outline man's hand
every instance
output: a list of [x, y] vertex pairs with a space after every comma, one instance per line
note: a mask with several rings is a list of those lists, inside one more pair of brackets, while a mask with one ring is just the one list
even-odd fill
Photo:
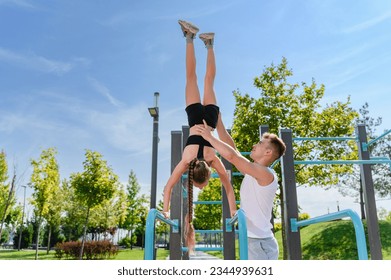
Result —
[[197, 133], [203, 137], [204, 139], [208, 141], [213, 138], [212, 130], [211, 129], [207, 124], [205, 120], [203, 120], [204, 125], [196, 125], [196, 129]]

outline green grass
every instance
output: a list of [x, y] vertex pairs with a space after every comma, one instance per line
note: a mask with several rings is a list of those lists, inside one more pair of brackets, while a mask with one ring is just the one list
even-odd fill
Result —
[[[0, 250], [0, 260], [35, 260], [35, 250], [23, 250], [19, 251], [15, 250]], [[144, 250], [137, 248], [132, 249], [134, 250], [126, 249], [120, 250], [118, 254], [112, 260], [144, 260]], [[38, 260], [57, 260], [55, 257], [55, 251], [51, 250], [48, 256], [45, 251], [39, 251]], [[166, 259], [169, 254], [169, 250], [159, 249], [157, 251], [157, 259], [162, 260]]]
[[[0, 260], [35, 260], [35, 250], [19, 250], [21, 251], [15, 250], [0, 250]], [[46, 249], [45, 251], [38, 251], [38, 259], [41, 260], [50, 260], [55, 259], [54, 256], [54, 251], [50, 251], [48, 256], [46, 253]]]
[[[339, 220], [336, 221], [321, 223], [308, 226], [301, 229], [300, 231], [302, 254], [302, 258], [305, 260], [354, 260], [358, 259], [356, 240], [353, 224], [350, 220]], [[391, 222], [379, 221], [380, 235], [382, 246], [383, 260], [391, 260]], [[277, 232], [276, 237], [280, 247], [280, 254], [279, 259], [283, 259], [282, 250], [281, 232]], [[368, 245], [368, 237], [365, 222], [364, 226], [366, 233], [366, 239]], [[369, 253], [369, 248], [367, 245], [367, 249]]]
[[[137, 248], [132, 250], [128, 249], [124, 250], [120, 250], [118, 254], [114, 259], [115, 260], [143, 260], [144, 258], [144, 250]], [[169, 250], [167, 250], [159, 248], [157, 251], [157, 255], [156, 259], [159, 260], [164, 260], [168, 257], [169, 253]]]
[[[303, 228], [300, 231], [303, 259], [308, 260], [323, 260], [327, 259], [338, 260], [357, 260], [358, 256], [354, 228], [351, 220], [339, 220], [335, 221], [311, 225]], [[383, 260], [391, 260], [391, 222], [379, 221], [380, 235], [382, 246]], [[0, 260], [35, 260], [35, 250], [0, 250]], [[120, 250], [114, 260], [144, 260], [144, 250], [137, 248]], [[39, 255], [38, 259], [43, 260], [56, 260], [54, 256], [54, 251], [51, 251], [49, 255], [46, 255], [46, 251], [39, 251]], [[157, 249], [157, 260], [165, 260], [169, 254], [169, 251], [164, 249]], [[280, 255], [279, 259], [283, 259], [282, 252], [281, 232], [280, 231], [275, 234], [280, 247]], [[223, 257], [222, 252], [208, 252], [222, 259]], [[236, 255], [238, 256], [238, 244], [236, 244], [237, 251]], [[366, 237], [367, 241], [368, 244], [368, 237]]]

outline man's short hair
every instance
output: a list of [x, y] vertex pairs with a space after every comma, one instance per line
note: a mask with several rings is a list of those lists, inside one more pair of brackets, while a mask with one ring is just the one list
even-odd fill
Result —
[[269, 141], [272, 146], [273, 150], [275, 153], [275, 160], [279, 158], [284, 155], [286, 150], [286, 146], [282, 139], [277, 136], [276, 134], [272, 133], [265, 133], [263, 134], [262, 135], [262, 139], [268, 139]]

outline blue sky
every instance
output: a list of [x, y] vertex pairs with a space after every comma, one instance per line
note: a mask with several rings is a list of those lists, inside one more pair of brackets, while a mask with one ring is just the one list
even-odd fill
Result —
[[[102, 154], [122, 182], [126, 182], [130, 169], [135, 172], [144, 191], [148, 192], [151, 180], [152, 136], [152, 120], [146, 108], [154, 106], [154, 92], [160, 92], [159, 105], [160, 110], [158, 168], [158, 199], [170, 172], [170, 138], [172, 130], [178, 130], [187, 123], [184, 108], [184, 66], [185, 44], [177, 20], [184, 19], [197, 24], [201, 32], [216, 32], [215, 47], [217, 64], [216, 93], [226, 126], [231, 127], [235, 103], [231, 92], [236, 89], [255, 97], [260, 93], [253, 87], [253, 79], [272, 63], [278, 64], [285, 56], [294, 73], [293, 82], [310, 82], [313, 78], [317, 83], [326, 85], [324, 104], [346, 99], [350, 94], [353, 108], [358, 109], [367, 101], [372, 117], [383, 117], [382, 130], [391, 128], [390, 104], [391, 20], [391, 2], [386, 0], [378, 1], [342, 1], [336, 0], [314, 1], [269, 1], [259, 0], [237, 1], [210, 1], [202, 0], [190, 3], [186, 1], [152, 1], [0, 0], [0, 148], [6, 151], [11, 173], [15, 168], [19, 186], [28, 183], [31, 174], [30, 159], [39, 157], [41, 150], [56, 146], [62, 178], [66, 178], [73, 172], [81, 172], [85, 149], [95, 150]], [[328, 192], [332, 201], [310, 206], [317, 199], [326, 197], [322, 192], [304, 195], [301, 203], [312, 202], [303, 208], [313, 216], [335, 206], [337, 199], [343, 208], [345, 199]], [[206, 50], [198, 38], [195, 43], [201, 89], [204, 72]]]

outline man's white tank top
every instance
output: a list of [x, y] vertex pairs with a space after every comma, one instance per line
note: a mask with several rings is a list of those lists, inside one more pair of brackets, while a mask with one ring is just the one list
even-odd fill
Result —
[[245, 175], [241, 185], [240, 194], [240, 208], [244, 210], [246, 217], [248, 237], [257, 238], [265, 238], [273, 236], [271, 220], [271, 216], [275, 194], [278, 188], [278, 179], [275, 173], [272, 169], [268, 169], [274, 174], [274, 179], [272, 183], [266, 186], [260, 186], [255, 178], [247, 174]]

